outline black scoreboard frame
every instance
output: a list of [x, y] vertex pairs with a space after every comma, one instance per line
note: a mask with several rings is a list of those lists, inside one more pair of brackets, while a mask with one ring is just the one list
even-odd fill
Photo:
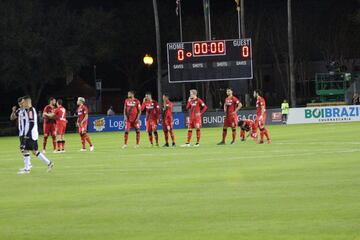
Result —
[[[253, 79], [253, 72], [252, 49], [252, 43], [251, 38], [246, 38], [244, 39], [229, 39], [221, 40], [205, 41], [201, 41], [181, 42], [167, 43], [167, 54], [168, 76], [168, 82], [171, 83], [177, 83], [198, 82], [221, 81], [247, 80], [252, 79]], [[211, 54], [199, 56], [194, 54], [194, 44], [201, 43], [210, 43], [219, 42], [223, 41], [227, 47], [227, 42], [232, 42], [234, 45], [234, 41], [242, 42], [247, 41], [249, 41], [249, 45], [245, 45], [233, 46], [235, 49], [235, 47], [239, 47], [239, 51], [243, 46], [249, 46], [250, 50], [249, 51], [250, 53], [248, 59], [245, 61], [250, 61], [250, 76], [246, 77], [223, 78], [212, 78], [188, 80], [174, 81], [171, 80], [171, 74], [170, 67], [172, 67], [176, 64], [174, 64], [170, 66], [169, 55], [169, 51], [180, 50], [178, 49], [169, 49], [169, 45], [190, 44], [191, 44], [192, 48], [192, 54], [194, 55], [190, 56], [195, 59], [200, 57], [210, 57], [208, 58], [215, 57], [215, 58], [224, 57], [224, 61], [229, 61], [230, 58], [226, 58], [228, 53], [226, 48], [225, 46], [224, 52], [224, 54], [214, 54], [216, 55]], [[240, 58], [242, 57], [239, 54], [239, 61], [243, 61], [245, 60]], [[208, 62], [217, 62], [215, 61], [205, 61]], [[230, 59], [232, 62], [233, 60], [234, 59]], [[188, 70], [186, 71], [190, 71], [192, 70]], [[189, 64], [191, 63], [186, 63]]]

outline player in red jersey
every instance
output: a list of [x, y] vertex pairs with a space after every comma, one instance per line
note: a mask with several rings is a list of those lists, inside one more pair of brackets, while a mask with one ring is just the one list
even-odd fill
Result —
[[238, 117], [237, 112], [241, 109], [242, 105], [238, 99], [234, 95], [233, 97], [233, 92], [231, 88], [227, 88], [226, 92], [227, 96], [224, 103], [224, 111], [226, 115], [224, 122], [222, 138], [222, 141], [217, 144], [220, 145], [224, 145], [227, 134], [227, 129], [228, 127], [232, 128], [232, 139], [231, 144], [235, 144], [236, 134], [236, 130], [238, 123]]
[[153, 145], [153, 134], [154, 134], [156, 146], [159, 146], [158, 139], [157, 124], [158, 126], [160, 115], [160, 110], [157, 101], [153, 100], [152, 97], [151, 93], [146, 93], [141, 106], [141, 111], [142, 111], [146, 110], [146, 130], [148, 133], [150, 144]]
[[174, 147], [176, 146], [175, 141], [175, 139], [173, 131], [173, 116], [172, 111], [173, 105], [169, 98], [168, 94], [163, 94], [163, 108], [162, 125], [165, 138], [165, 143], [163, 147], [169, 147], [169, 140], [168, 142], [169, 135], [168, 137], [169, 133], [172, 141], [172, 146]]
[[[241, 130], [240, 135], [241, 141], [245, 141], [246, 138], [245, 135], [246, 132], [250, 132], [251, 129], [251, 136], [253, 140], [257, 140], [257, 129], [256, 125], [254, 121], [249, 119], [239, 120], [238, 125], [239, 125]], [[250, 135], [249, 133], [248, 137]]]
[[78, 97], [77, 101], [78, 109], [77, 107], [77, 112], [78, 118], [76, 124], [78, 128], [79, 133], [81, 138], [82, 147], [80, 151], [86, 151], [86, 143], [87, 141], [90, 146], [90, 151], [92, 151], [94, 150], [94, 146], [91, 141], [90, 138], [87, 133], [88, 119], [88, 109], [86, 105], [85, 104], [85, 99], [82, 97]]
[[265, 135], [269, 144], [271, 143], [267, 129], [265, 128], [266, 120], [266, 104], [265, 99], [260, 95], [262, 95], [260, 90], [255, 90], [254, 93], [254, 97], [256, 100], [256, 109], [257, 107], [256, 114], [256, 119], [255, 124], [258, 129], [259, 127], [260, 133], [260, 139], [259, 144], [263, 144], [264, 142], [263, 140]]
[[203, 101], [203, 100], [197, 97], [197, 90], [193, 89], [191, 90], [190, 91], [190, 96], [187, 103], [186, 108], [189, 112], [188, 129], [188, 133], [187, 142], [181, 147], [190, 147], [190, 143], [192, 135], [192, 129], [195, 128], [196, 130], [197, 137], [197, 141], [195, 145], [193, 146], [198, 147], [199, 145], [201, 134], [202, 116], [201, 116], [207, 109], [207, 107]]
[[66, 130], [67, 121], [66, 118], [66, 109], [62, 106], [63, 102], [62, 99], [58, 99], [57, 102], [57, 107], [54, 111], [54, 113], [56, 120], [56, 131], [57, 145], [57, 149], [56, 153], [61, 153], [65, 152], [65, 142], [64, 137]]
[[53, 147], [55, 152], [56, 148], [56, 122], [52, 114], [54, 113], [56, 103], [56, 99], [52, 97], [49, 99], [49, 103], [43, 110], [43, 120], [44, 118], [43, 125], [43, 151], [44, 155], [46, 153], [46, 149], [47, 141], [48, 137], [51, 136], [53, 141]]
[[125, 100], [124, 105], [124, 122], [126, 123], [125, 130], [124, 139], [124, 143], [123, 148], [126, 148], [128, 143], [128, 138], [129, 132], [133, 127], [136, 131], [136, 143], [135, 148], [139, 147], [140, 139], [140, 121], [141, 109], [141, 105], [139, 100], [135, 98], [134, 93], [133, 91], [129, 91], [128, 94], [128, 98]]

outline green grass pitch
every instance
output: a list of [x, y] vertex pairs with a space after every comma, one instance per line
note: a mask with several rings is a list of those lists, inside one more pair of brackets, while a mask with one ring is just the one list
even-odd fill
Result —
[[[67, 152], [61, 155], [50, 153], [46, 155], [56, 163], [53, 172], [48, 174], [41, 161], [32, 157], [33, 169], [30, 175], [17, 175], [17, 169], [23, 166], [22, 158], [18, 152], [18, 138], [0, 138], [0, 239], [68, 240], [119, 239], [228, 239], [264, 240], [301, 239], [321, 240], [325, 239], [344, 240], [360, 240], [360, 123], [353, 123], [314, 125], [282, 126], [268, 126], [273, 144], [258, 145], [251, 141], [216, 147], [221, 135], [221, 129], [202, 129], [201, 148], [150, 148], [146, 134], [142, 132], [141, 149], [133, 149], [135, 132], [130, 133], [129, 148], [122, 151], [123, 133], [104, 133], [90, 134], [95, 146], [95, 152], [78, 152], [80, 145], [78, 135], [67, 135]], [[178, 145], [184, 143], [187, 130], [178, 130], [176, 136]], [[163, 144], [163, 133], [160, 138]]]

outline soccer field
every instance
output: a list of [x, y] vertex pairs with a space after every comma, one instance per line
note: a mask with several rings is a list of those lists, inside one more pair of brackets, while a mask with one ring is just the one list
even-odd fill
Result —
[[[78, 152], [80, 144], [78, 135], [67, 135], [67, 152], [63, 154], [48, 153], [47, 156], [55, 162], [54, 171], [48, 174], [42, 162], [32, 157], [33, 169], [30, 175], [16, 175], [18, 168], [23, 167], [22, 158], [18, 151], [18, 138], [0, 138], [0, 239], [67, 239], [87, 239], [243, 239], [249, 240], [290, 239], [342, 239], [347, 240], [360, 239], [360, 123], [339, 123], [319, 125], [269, 126], [272, 144], [259, 145], [249, 140], [243, 144], [239, 140], [235, 145], [215, 146], [221, 137], [221, 129], [203, 129], [201, 148], [150, 148], [148, 142], [147, 135], [142, 131], [141, 148], [133, 149], [135, 133], [131, 131], [128, 149], [122, 150], [123, 133], [104, 133], [90, 134], [95, 146], [95, 152]], [[185, 142], [186, 130], [175, 131], [178, 146]], [[163, 133], [159, 136], [163, 144]]]

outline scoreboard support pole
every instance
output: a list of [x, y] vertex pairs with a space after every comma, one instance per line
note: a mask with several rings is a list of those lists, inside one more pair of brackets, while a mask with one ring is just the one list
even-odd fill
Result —
[[240, 0], [240, 4], [241, 8], [240, 6], [241, 24], [241, 38], [246, 38], [245, 23], [245, 6], [244, 1], [246, 0]]
[[237, 0], [235, 1], [237, 6], [236, 7], [237, 14], [238, 26], [238, 38], [241, 39], [241, 17], [240, 8], [240, 4], [239, 0]]

